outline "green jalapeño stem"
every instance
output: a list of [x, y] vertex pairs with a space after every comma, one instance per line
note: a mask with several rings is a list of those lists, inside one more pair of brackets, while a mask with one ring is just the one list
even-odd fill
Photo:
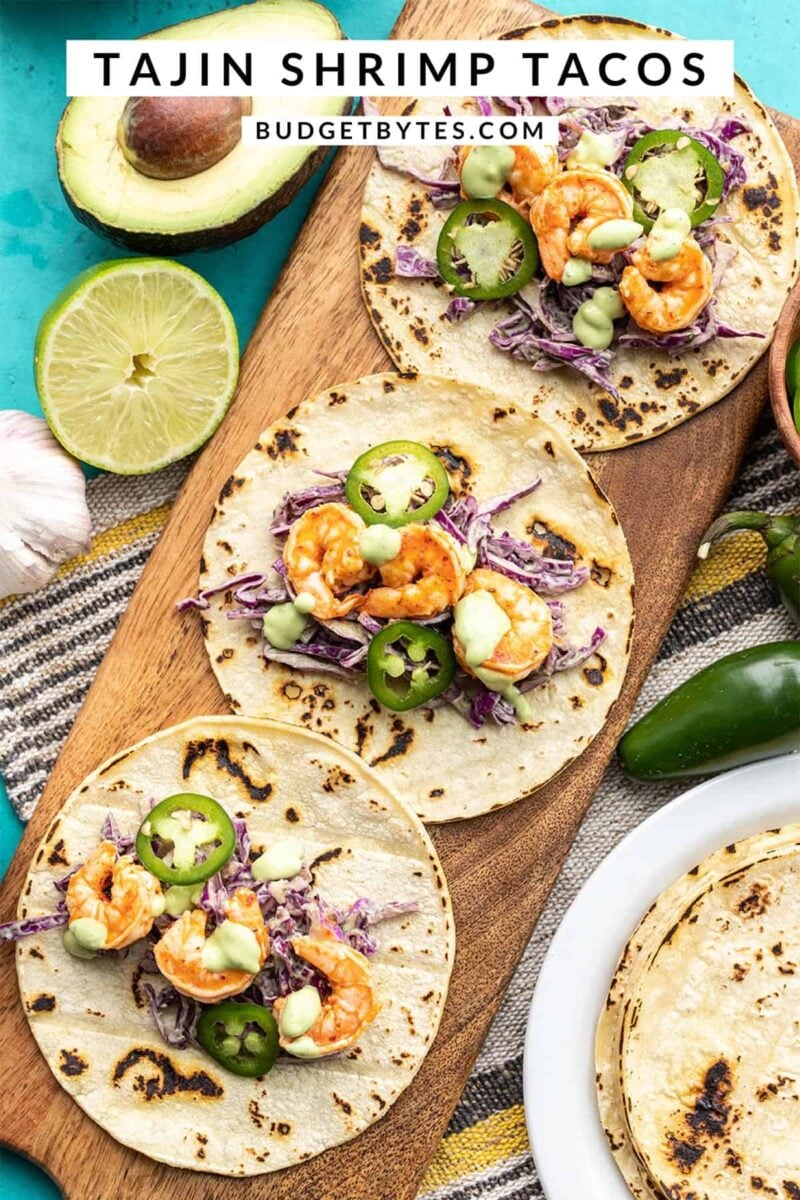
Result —
[[406, 711], [424, 704], [444, 692], [455, 676], [456, 664], [452, 647], [446, 638], [429, 627], [417, 625], [410, 621], [398, 621], [387, 626], [371, 640], [367, 657], [367, 676], [370, 689], [377, 700], [392, 711]]
[[225, 809], [210, 797], [196, 794], [177, 794], [163, 800], [154, 807], [142, 823], [136, 836], [135, 848], [142, 865], [160, 880], [168, 885], [187, 885], [199, 883], [211, 877], [230, 859], [235, 847], [235, 829]]
[[713, 543], [724, 536], [738, 531], [747, 530], [759, 532], [767, 545], [766, 572], [788, 612], [800, 626], [800, 516], [788, 514], [775, 515], [756, 511], [745, 510], [727, 513], [717, 519], [706, 532], [698, 550], [698, 558], [706, 559]]
[[197, 1022], [196, 1037], [202, 1048], [225, 1069], [237, 1075], [247, 1077], [260, 1077], [271, 1070], [278, 1056], [279, 1038], [277, 1023], [271, 1011], [261, 1005], [228, 1001], [204, 1008]]

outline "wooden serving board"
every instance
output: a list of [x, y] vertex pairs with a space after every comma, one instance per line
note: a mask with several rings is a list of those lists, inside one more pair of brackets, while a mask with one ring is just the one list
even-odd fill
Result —
[[[274, 1200], [411, 1200], [442, 1136], [484, 1037], [677, 606], [701, 533], [728, 493], [767, 391], [765, 359], [729, 398], [660, 438], [615, 453], [592, 456], [591, 465], [616, 507], [629, 542], [638, 584], [636, 630], [627, 680], [607, 726], [585, 754], [551, 784], [506, 810], [433, 830], [453, 894], [458, 938], [455, 968], [441, 1031], [418, 1076], [385, 1118], [354, 1141], [283, 1173], [237, 1181], [162, 1166], [121, 1146], [90, 1121], [58, 1086], [34, 1043], [19, 1004], [12, 953], [0, 955], [0, 1140], [44, 1166], [71, 1200], [226, 1200], [267, 1196]], [[129, 605], [5, 880], [0, 897], [0, 919], [11, 919], [33, 850], [72, 787], [101, 760], [155, 730], [196, 714], [225, 712], [225, 705], [207, 662], [198, 622], [175, 617], [174, 598], [194, 592], [203, 536], [218, 489], [267, 424], [309, 393], [390, 366], [362, 305], [358, 286], [357, 229], [362, 185], [370, 162], [369, 150], [347, 150], [338, 155], [245, 354], [238, 394], [220, 430], [195, 465]], [[452, 38], [491, 36], [531, 23], [546, 13], [522, 0], [409, 0], [395, 30], [396, 36]], [[800, 162], [800, 124], [776, 115], [794, 159]]]

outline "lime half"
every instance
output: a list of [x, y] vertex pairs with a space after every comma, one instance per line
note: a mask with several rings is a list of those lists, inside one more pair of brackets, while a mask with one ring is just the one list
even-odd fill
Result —
[[216, 429], [230, 402], [238, 376], [238, 341], [233, 317], [219, 294], [197, 273], [175, 262], [153, 258], [131, 258], [105, 262], [80, 274], [47, 310], [40, 323], [35, 346], [36, 384], [44, 413], [55, 436], [69, 452], [91, 465], [120, 474], [145, 474], [162, 468], [199, 448]]

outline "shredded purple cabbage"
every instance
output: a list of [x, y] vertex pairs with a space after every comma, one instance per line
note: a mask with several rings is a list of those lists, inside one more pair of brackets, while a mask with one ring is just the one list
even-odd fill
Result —
[[412, 246], [402, 243], [397, 245], [395, 252], [395, 275], [399, 277], [412, 278], [439, 278], [439, 272], [437, 264], [433, 261], [424, 257]]
[[571, 366], [615, 398], [619, 398], [619, 393], [610, 375], [613, 353], [609, 350], [599, 351], [586, 347], [574, 340], [566, 341], [566, 318], [562, 332], [553, 335], [542, 318], [521, 294], [510, 298], [511, 313], [502, 318], [490, 332], [489, 339], [492, 345], [516, 359], [529, 362], [536, 370], [548, 370], [565, 365]]
[[122, 835], [113, 814], [109, 811], [100, 830], [100, 840], [113, 842], [117, 850], [117, 853], [121, 855], [130, 853], [133, 849], [136, 839], [130, 835]]
[[170, 985], [159, 988], [148, 981], [141, 985], [142, 990], [147, 998], [153, 1019], [160, 1035], [166, 1044], [181, 1049], [196, 1043], [195, 1028], [202, 1008], [196, 1001], [183, 995]]
[[67, 925], [69, 919], [66, 907], [62, 907], [51, 913], [0, 924], [0, 943], [7, 941], [14, 941], [55, 928]]
[[331, 484], [316, 485], [291, 493], [287, 493], [273, 515], [270, 531], [275, 537], [287, 534], [293, 523], [307, 510], [329, 502], [345, 502], [344, 484], [347, 476], [347, 471], [333, 473], [316, 471], [314, 473], [334, 480]]
[[444, 318], [452, 322], [463, 321], [473, 313], [477, 308], [477, 304], [475, 301], [463, 296], [454, 296], [450, 301], [444, 314]]
[[698, 348], [717, 338], [723, 339], [749, 337], [763, 339], [764, 334], [757, 331], [737, 330], [719, 320], [716, 314], [716, 302], [712, 299], [691, 325], [681, 330], [666, 334], [656, 335], [641, 329], [632, 322], [629, 327], [618, 339], [618, 346], [626, 348], [660, 350], [672, 354]]

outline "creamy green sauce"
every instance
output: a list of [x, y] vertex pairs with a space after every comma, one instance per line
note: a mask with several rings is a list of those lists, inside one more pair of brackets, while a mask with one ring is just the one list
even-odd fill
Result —
[[577, 144], [567, 157], [566, 164], [569, 169], [603, 169], [615, 160], [616, 150], [614, 138], [610, 134], [602, 133], [595, 133], [587, 129], [582, 134]]
[[180, 870], [187, 870], [195, 864], [197, 848], [215, 841], [219, 833], [217, 826], [213, 821], [193, 817], [190, 811], [177, 810], [170, 815], [163, 817], [154, 822], [148, 822], [151, 830], [173, 844], [173, 865]]
[[81, 959], [89, 960], [96, 957], [96, 952], [88, 950], [81, 946], [70, 929], [68, 928], [63, 931], [62, 940], [63, 946], [68, 953], [74, 957]]
[[[294, 646], [308, 624], [307, 614], [313, 607], [315, 598], [307, 593], [300, 593], [295, 601], [274, 605], [263, 617], [262, 629], [265, 639], [276, 649], [287, 650]], [[302, 598], [303, 602], [299, 608], [297, 601]], [[309, 597], [311, 602], [309, 607], [305, 607]]]
[[102, 949], [106, 941], [108, 931], [106, 926], [101, 922], [93, 918], [83, 917], [69, 923], [69, 932], [82, 949], [92, 952]]
[[592, 299], [612, 321], [623, 317], [626, 312], [619, 293], [617, 289], [609, 286], [598, 287], [593, 293]]
[[152, 899], [151, 910], [154, 918], [163, 914], [166, 906], [165, 898], [163, 892], [159, 891]]
[[622, 219], [611, 219], [595, 227], [589, 234], [587, 239], [589, 247], [594, 250], [603, 251], [612, 251], [625, 248], [633, 243], [643, 232], [643, 228], [637, 221]]
[[63, 933], [63, 944], [68, 953], [77, 958], [84, 959], [92, 959], [104, 945], [107, 937], [107, 927], [100, 922], [92, 918], [76, 918]]
[[289, 1042], [283, 1047], [286, 1051], [294, 1056], [302, 1058], [315, 1058], [320, 1056], [320, 1050], [316, 1043], [309, 1036], [302, 1036]]
[[463, 648], [466, 663], [473, 669], [491, 657], [501, 639], [511, 627], [511, 620], [488, 591], [475, 591], [459, 600], [455, 607], [455, 630], [458, 640]]
[[316, 598], [310, 592], [299, 592], [294, 599], [294, 607], [299, 614], [308, 614], [312, 612], [316, 602]]
[[300, 843], [292, 839], [283, 839], [275, 842], [251, 864], [251, 873], [258, 882], [272, 882], [284, 879], [291, 879], [299, 873], [303, 864], [303, 848]]
[[462, 187], [466, 196], [472, 199], [487, 199], [496, 197], [508, 181], [515, 159], [514, 149], [510, 146], [487, 146], [473, 147], [465, 160], [461, 174]]
[[674, 258], [679, 252], [684, 241], [691, 231], [691, 218], [682, 208], [672, 207], [662, 211], [655, 222], [647, 238], [646, 247], [649, 257], [655, 261], [664, 261]]
[[596, 350], [604, 350], [612, 343], [614, 330], [613, 322], [600, 305], [595, 302], [592, 298], [582, 303], [573, 317], [572, 326], [576, 339], [583, 345]]
[[299, 1038], [310, 1030], [320, 1014], [322, 1006], [320, 997], [316, 988], [310, 985], [306, 985], [297, 991], [290, 993], [281, 1011], [279, 1025], [280, 1033], [284, 1038], [293, 1039]]
[[[366, 474], [364, 478], [376, 491], [377, 495], [372, 497], [372, 505], [379, 511], [385, 511], [388, 516], [395, 518], [402, 516], [409, 510], [413, 496], [421, 487], [427, 477], [427, 466], [423, 463], [410, 456], [395, 464], [381, 464], [377, 469]], [[378, 499], [379, 495], [383, 499], [382, 507]]]
[[359, 540], [359, 550], [363, 560], [372, 565], [381, 566], [395, 558], [400, 551], [402, 536], [400, 530], [384, 524], [379, 523], [368, 526], [361, 532]]
[[489, 690], [499, 692], [505, 700], [512, 704], [519, 719], [523, 721], [528, 720], [532, 715], [530, 707], [525, 697], [514, 684], [501, 674], [492, 670], [478, 667], [474, 669], [476, 677], [480, 679]]
[[567, 260], [561, 281], [563, 285], [568, 287], [582, 284], [586, 282], [591, 278], [592, 272], [592, 265], [588, 260], [577, 257], [572, 257]]
[[195, 885], [171, 885], [164, 894], [164, 904], [166, 913], [175, 917], [180, 916], [198, 903], [203, 890], [204, 884], [200, 883]]
[[255, 933], [247, 927], [231, 920], [224, 920], [206, 940], [201, 951], [201, 964], [207, 971], [220, 972], [228, 970], [241, 970], [255, 975], [260, 969], [260, 955], [258, 942]]

